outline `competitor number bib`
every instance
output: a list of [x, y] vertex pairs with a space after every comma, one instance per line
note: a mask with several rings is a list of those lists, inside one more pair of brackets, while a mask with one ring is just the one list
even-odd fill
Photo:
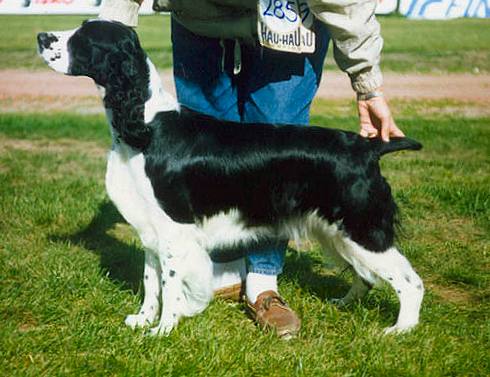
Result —
[[313, 53], [315, 50], [315, 34], [313, 28], [313, 21], [314, 17], [309, 8], [306, 0], [258, 0], [258, 36], [260, 44], [265, 47], [281, 51], [297, 53]]

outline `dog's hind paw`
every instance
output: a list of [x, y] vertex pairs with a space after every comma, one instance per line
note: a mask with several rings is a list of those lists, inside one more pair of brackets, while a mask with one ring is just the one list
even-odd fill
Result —
[[141, 313], [138, 314], [130, 315], [128, 315], [125, 319], [125, 324], [133, 329], [137, 328], [138, 327], [145, 327], [150, 326], [154, 319], [153, 316]]
[[350, 304], [343, 299], [345, 298], [332, 298], [328, 300], [328, 302], [340, 308], [346, 307]]

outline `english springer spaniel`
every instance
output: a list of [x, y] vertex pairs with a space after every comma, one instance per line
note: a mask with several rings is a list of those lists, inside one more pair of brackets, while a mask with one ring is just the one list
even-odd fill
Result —
[[141, 47], [135, 30], [116, 22], [94, 20], [84, 22], [81, 27], [69, 31], [38, 34], [39, 52], [48, 65], [56, 71], [75, 76], [89, 76], [101, 90], [113, 141], [108, 158], [106, 185], [109, 196], [123, 216], [137, 231], [145, 249], [144, 287], [145, 295], [140, 312], [125, 319], [129, 326], [144, 326], [160, 320], [150, 331], [154, 334], [168, 334], [182, 316], [191, 316], [204, 310], [213, 296], [213, 265], [208, 252], [215, 250], [245, 249], [261, 240], [308, 237], [318, 241], [324, 251], [334, 255], [339, 262], [352, 266], [355, 274], [352, 288], [339, 303], [345, 304], [362, 297], [376, 281], [385, 281], [393, 287], [400, 301], [400, 310], [396, 324], [384, 331], [388, 333], [409, 330], [417, 324], [424, 290], [421, 279], [394, 245], [397, 208], [388, 184], [380, 173], [379, 158], [386, 153], [405, 149], [418, 150], [422, 145], [408, 138], [393, 138], [388, 144], [376, 139], [365, 139], [354, 133], [317, 127], [300, 127], [292, 125], [242, 124], [224, 121], [182, 110], [176, 100], [163, 90], [157, 70]]

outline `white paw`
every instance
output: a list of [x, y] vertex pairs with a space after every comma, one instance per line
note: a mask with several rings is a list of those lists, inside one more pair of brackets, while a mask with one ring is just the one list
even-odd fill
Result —
[[154, 317], [156, 316], [149, 314], [144, 314], [138, 313], [140, 314], [128, 315], [125, 319], [125, 324], [133, 329], [137, 328], [138, 327], [145, 327], [151, 325], [155, 318]]
[[410, 331], [417, 325], [415, 324], [411, 325], [403, 326], [396, 325], [386, 328], [383, 330], [384, 335], [388, 335], [392, 334], [396, 335], [409, 332]]
[[151, 328], [149, 332], [149, 335], [154, 336], [168, 336], [174, 327], [175, 327], [176, 323], [164, 323], [160, 322], [158, 326]]

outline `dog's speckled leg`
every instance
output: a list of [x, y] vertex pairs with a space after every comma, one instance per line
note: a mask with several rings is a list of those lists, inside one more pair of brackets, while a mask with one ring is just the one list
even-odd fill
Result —
[[144, 279], [143, 277], [144, 289], [144, 299], [141, 308], [137, 314], [128, 315], [125, 320], [126, 325], [130, 326], [131, 328], [142, 327], [150, 325], [156, 320], [159, 312], [160, 304], [161, 285], [160, 280], [161, 269], [158, 257], [155, 253], [146, 249], [145, 254]]

